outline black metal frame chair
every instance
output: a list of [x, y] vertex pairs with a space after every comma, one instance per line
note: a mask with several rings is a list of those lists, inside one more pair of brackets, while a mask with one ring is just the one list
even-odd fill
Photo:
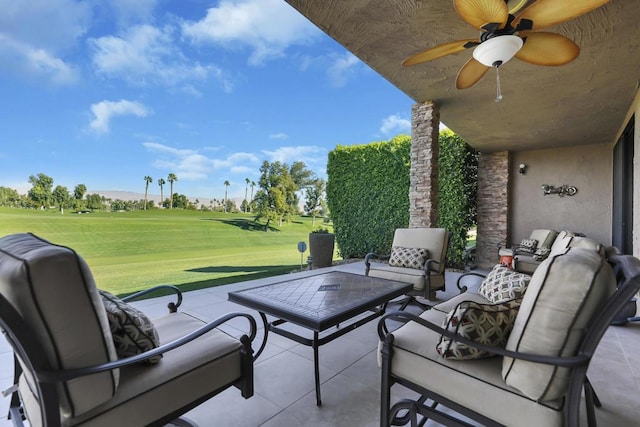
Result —
[[[408, 305], [412, 303], [417, 305], [423, 309], [427, 309], [431, 306], [421, 302], [415, 297], [420, 297], [430, 301], [436, 299], [436, 291], [440, 290], [442, 291], [446, 290], [445, 271], [447, 260], [447, 253], [451, 237], [451, 232], [444, 231], [445, 235], [444, 245], [438, 253], [439, 257], [426, 259], [421, 270], [424, 283], [424, 288], [420, 289], [415, 288], [399, 301], [393, 301], [401, 304], [400, 310], [404, 310]], [[391, 254], [380, 255], [372, 252], [365, 255], [365, 275], [370, 275], [400, 281], [410, 281], [411, 278], [416, 279], [416, 277], [410, 277], [403, 273], [402, 268], [386, 267], [378, 268], [372, 274], [372, 262], [377, 261], [389, 261]], [[432, 279], [435, 277], [442, 279], [442, 285], [433, 290]], [[397, 232], [406, 230], [410, 231], [414, 229], [397, 229], [394, 239], [394, 245], [398, 236]]]
[[[437, 408], [439, 404], [480, 423], [489, 426], [497, 426], [501, 425], [485, 414], [480, 414], [438, 394], [414, 383], [410, 379], [394, 376], [391, 366], [394, 350], [394, 335], [388, 331], [386, 322], [392, 320], [406, 322], [410, 321], [457, 341], [486, 351], [495, 355], [561, 367], [570, 368], [570, 380], [564, 397], [563, 412], [565, 426], [579, 426], [581, 393], [584, 388], [587, 419], [589, 426], [596, 427], [595, 406], [602, 406], [586, 376], [590, 362], [601, 339], [614, 318], [620, 310], [640, 289], [640, 259], [627, 255], [612, 254], [608, 259], [613, 268], [618, 285], [617, 290], [605, 303], [599, 313], [592, 318], [590, 326], [581, 341], [577, 352], [571, 357], [554, 357], [511, 351], [478, 343], [446, 330], [413, 314], [401, 311], [387, 314], [379, 322], [378, 333], [383, 345], [380, 351], [382, 372], [380, 425], [386, 427], [393, 425], [404, 425], [410, 422], [412, 426], [422, 425], [429, 419], [450, 426], [468, 426], [473, 425]], [[405, 399], [391, 406], [390, 389], [394, 383], [402, 384], [418, 393], [422, 396], [415, 400]], [[418, 415], [424, 417], [419, 423]], [[478, 381], [474, 377], [469, 381]]]
[[[34, 313], [23, 313], [24, 306], [16, 303], [15, 289], [26, 284], [13, 278], [10, 268], [2, 262], [20, 263], [34, 288], [38, 279], [32, 276], [32, 271], [41, 267], [38, 263], [31, 264], [0, 248], [0, 270], [4, 268], [0, 283], [0, 328], [14, 351], [14, 386], [4, 393], [11, 396], [8, 418], [17, 426], [22, 426], [25, 419], [41, 420], [43, 426], [62, 426], [63, 401], [69, 402], [69, 396], [66, 392], [69, 383], [94, 375], [114, 371], [120, 372], [120, 387], [124, 376], [139, 375], [130, 380], [135, 382], [142, 370], [150, 375], [161, 372], [163, 382], [155, 386], [162, 389], [163, 396], [170, 396], [172, 389], [179, 394], [184, 392], [185, 383], [184, 376], [192, 372], [211, 373], [218, 360], [232, 360], [232, 366], [236, 367], [226, 383], [217, 380], [211, 388], [199, 386], [182, 402], [173, 404], [172, 398], [167, 397], [169, 404], [140, 406], [145, 425], [161, 426], [173, 421], [175, 425], [190, 425], [189, 421], [178, 417], [232, 386], [237, 387], [245, 399], [253, 396], [253, 350], [251, 345], [256, 336], [257, 328], [255, 319], [247, 313], [230, 313], [207, 323], [186, 314], [177, 312], [182, 302], [182, 293], [174, 286], [159, 286], [125, 297], [123, 301], [130, 301], [157, 291], [173, 291], [176, 299], [168, 304], [169, 314], [165, 319], [174, 326], [185, 320], [188, 322], [185, 333], [151, 350], [126, 358], [112, 359], [105, 363], [63, 369], [55, 366], [56, 358], [51, 359], [51, 350], [47, 348], [29, 322]], [[212, 335], [212, 331], [229, 321], [242, 317], [248, 321], [248, 331], [237, 340], [219, 331]], [[26, 374], [29, 388], [37, 401], [39, 414], [28, 413], [18, 385]], [[193, 350], [201, 353], [201, 358], [195, 363], [181, 358], [190, 347], [200, 339], [206, 339], [206, 344], [202, 341]], [[162, 366], [146, 366], [140, 363], [160, 354], [174, 355], [159, 362]], [[35, 245], [33, 242], [47, 242], [30, 235], [16, 235], [23, 246]], [[211, 351], [211, 355], [206, 354], [211, 345], [224, 335], [226, 342], [235, 344]], [[80, 258], [67, 248], [51, 245], [44, 250], [63, 252], [68, 256]], [[138, 396], [146, 396], [147, 390], [141, 385], [137, 395], [127, 396], [126, 403], [137, 402]], [[92, 425], [91, 419], [77, 419], [73, 416], [69, 422], [73, 424]], [[98, 414], [109, 413], [113, 408], [100, 405]], [[131, 426], [132, 420], [124, 419], [117, 423]], [[117, 398], [118, 383], [114, 383], [113, 398]], [[77, 348], [82, 350], [83, 342], [78, 339]], [[58, 310], [70, 310], [61, 305]], [[176, 334], [183, 329], [173, 329]], [[143, 380], [152, 378], [146, 375]]]

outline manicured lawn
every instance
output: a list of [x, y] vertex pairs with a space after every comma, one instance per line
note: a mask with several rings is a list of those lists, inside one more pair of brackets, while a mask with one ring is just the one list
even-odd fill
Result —
[[[111, 211], [82, 214], [67, 212], [63, 215], [54, 211], [34, 211], [0, 208], [0, 236], [20, 232], [31, 232], [54, 243], [69, 246], [78, 252], [89, 263], [98, 287], [120, 295], [126, 294], [158, 284], [177, 285], [184, 290], [189, 290], [286, 273], [300, 268], [301, 257], [296, 244], [301, 241], [308, 243], [308, 233], [320, 225], [318, 218], [313, 228], [310, 218], [299, 217], [277, 229], [265, 233], [263, 226], [255, 223], [250, 215], [176, 210], [154, 210], [116, 213]], [[304, 254], [304, 263], [309, 253]]]

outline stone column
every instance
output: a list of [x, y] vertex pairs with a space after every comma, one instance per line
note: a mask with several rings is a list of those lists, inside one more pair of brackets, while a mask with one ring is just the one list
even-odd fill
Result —
[[476, 264], [481, 268], [491, 268], [498, 263], [498, 245], [505, 246], [510, 236], [509, 214], [510, 206], [510, 175], [510, 168], [511, 156], [508, 151], [495, 153], [481, 153], [478, 160], [477, 226]]
[[412, 108], [412, 133], [409, 201], [410, 205], [409, 228], [430, 227], [435, 227], [437, 222], [438, 202], [438, 182], [437, 178], [438, 172], [439, 132], [440, 115], [438, 105], [431, 101], [420, 104], [414, 104]]

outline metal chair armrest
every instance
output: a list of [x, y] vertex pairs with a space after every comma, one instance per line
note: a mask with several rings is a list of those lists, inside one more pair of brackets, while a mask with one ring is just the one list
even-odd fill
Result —
[[484, 278], [487, 276], [487, 273], [483, 273], [471, 271], [467, 272], [466, 272], [459, 276], [456, 282], [456, 286], [460, 291], [460, 293], [464, 293], [468, 290], [468, 286], [461, 286], [461, 282], [465, 277], [474, 276]]
[[171, 285], [159, 285], [151, 288], [134, 293], [120, 299], [126, 302], [132, 301], [140, 298], [149, 294], [161, 291], [168, 291], [175, 294], [177, 299], [176, 302], [170, 302], [167, 306], [170, 312], [172, 313], [176, 312], [178, 307], [182, 304], [182, 293], [178, 287]]
[[381, 340], [386, 340], [392, 333], [386, 332], [387, 328], [385, 323], [386, 319], [399, 320], [404, 322], [413, 321], [446, 337], [462, 343], [496, 355], [538, 363], [562, 367], [574, 367], [586, 365], [591, 358], [591, 355], [582, 353], [574, 356], [559, 357], [520, 352], [516, 352], [480, 343], [447, 330], [438, 325], [432, 323], [414, 314], [403, 311], [398, 311], [385, 314], [380, 320], [378, 324], [378, 334]]
[[41, 382], [50, 383], [54, 383], [66, 381], [80, 377], [107, 371], [142, 362], [153, 356], [159, 355], [177, 348], [188, 343], [230, 320], [239, 317], [245, 317], [249, 322], [249, 335], [243, 335], [239, 340], [245, 345], [249, 345], [255, 339], [257, 328], [256, 320], [250, 315], [246, 313], [230, 313], [208, 323], [184, 336], [180, 338], [143, 353], [137, 355], [98, 365], [72, 369], [52, 371], [44, 371], [36, 373], [36, 378]]
[[364, 262], [366, 267], [365, 275], [368, 275], [370, 270], [370, 265], [371, 261], [376, 259], [379, 260], [388, 260], [390, 257], [390, 255], [382, 255], [371, 252], [371, 253], [366, 254]]

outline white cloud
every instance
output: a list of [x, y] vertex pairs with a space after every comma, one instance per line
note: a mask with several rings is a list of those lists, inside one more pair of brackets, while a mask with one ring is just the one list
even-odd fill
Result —
[[122, 36], [106, 36], [89, 40], [94, 52], [93, 63], [98, 73], [111, 78], [119, 78], [138, 85], [155, 84], [170, 86], [177, 86], [184, 85], [183, 90], [188, 93], [199, 93], [193, 86], [194, 81], [205, 81], [211, 77], [218, 79], [224, 90], [228, 92], [232, 90], [233, 85], [221, 69], [213, 65], [203, 65], [196, 61], [189, 61], [176, 45], [172, 28], [167, 26], [160, 29], [147, 24], [129, 28]]
[[5, 69], [23, 78], [28, 78], [43, 79], [55, 84], [71, 84], [77, 81], [79, 76], [77, 69], [44, 49], [36, 48], [24, 43], [8, 38], [0, 33], [0, 70]]
[[153, 161], [153, 166], [176, 174], [179, 179], [183, 179], [187, 181], [195, 181], [207, 179], [214, 170], [227, 170], [233, 173], [245, 173], [248, 171], [255, 171], [259, 162], [258, 157], [251, 153], [241, 152], [233, 153], [222, 159], [209, 157], [199, 153], [197, 150], [189, 149], [180, 149], [154, 142], [146, 142], [142, 144], [149, 151], [158, 155], [159, 157]]
[[33, 49], [43, 49], [50, 53], [60, 52], [74, 46], [82, 35], [86, 33], [91, 22], [93, 2], [74, 0], [30, 0], [26, 1], [0, 0], [0, 32], [6, 37], [15, 41], [29, 46]]
[[331, 85], [335, 87], [343, 87], [347, 82], [351, 78], [357, 73], [358, 67], [362, 65], [362, 62], [355, 56], [349, 52], [346, 52], [345, 54], [336, 58], [327, 70], [327, 74], [329, 78]]
[[287, 133], [280, 132], [278, 133], [270, 134], [269, 137], [269, 139], [274, 139], [285, 140], [289, 138], [289, 135], [285, 134]]
[[153, 15], [153, 11], [158, 4], [158, 0], [110, 0], [107, 5], [112, 8], [119, 23], [123, 26], [136, 22], [147, 22]]
[[266, 155], [271, 162], [278, 161], [289, 164], [293, 163], [295, 161], [302, 161], [311, 168], [315, 166], [326, 164], [327, 158], [327, 150], [324, 148], [316, 146], [289, 146], [287, 147], [280, 147], [273, 151], [263, 150], [262, 153]]
[[256, 169], [254, 165], [254, 167], [242, 166], [235, 166], [230, 168], [230, 171], [235, 174], [251, 174], [256, 172]]
[[284, 56], [287, 49], [293, 45], [308, 44], [321, 34], [319, 30], [299, 13], [285, 2], [281, 0], [221, 0], [217, 7], [210, 8], [204, 18], [197, 22], [185, 21], [182, 26], [183, 35], [197, 43], [213, 43], [228, 48], [249, 47], [252, 51], [248, 60], [250, 65], [260, 65], [268, 60]]
[[410, 133], [411, 129], [411, 121], [402, 117], [398, 114], [392, 114], [382, 120], [382, 124], [380, 128], [380, 132], [387, 136], [394, 136], [401, 133]]
[[95, 117], [89, 126], [93, 130], [100, 133], [108, 133], [110, 121], [114, 116], [129, 115], [133, 115], [139, 117], [146, 117], [150, 112], [143, 104], [133, 101], [122, 100], [118, 101], [104, 101], [91, 105], [91, 110]]

